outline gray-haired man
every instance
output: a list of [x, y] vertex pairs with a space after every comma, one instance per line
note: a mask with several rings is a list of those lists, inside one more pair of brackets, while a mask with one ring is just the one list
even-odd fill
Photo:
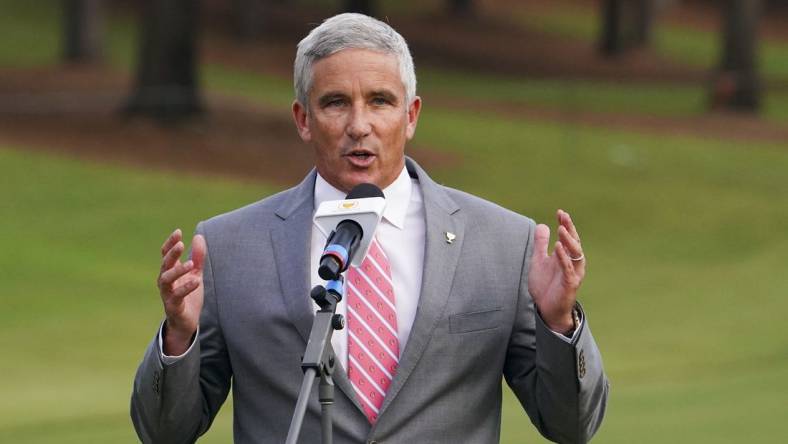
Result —
[[[375, 238], [378, 243], [369, 268], [360, 267], [347, 299], [336, 309], [350, 319], [348, 329], [335, 333], [332, 343], [340, 364], [334, 376], [337, 387], [334, 421], [334, 442], [490, 443], [499, 441], [502, 376], [506, 379], [541, 434], [560, 442], [587, 442], [600, 425], [609, 392], [601, 358], [575, 296], [587, 267], [580, 239], [568, 213], [558, 210], [558, 237], [553, 254], [548, 255], [549, 228], [468, 194], [435, 184], [417, 164], [403, 155], [406, 142], [414, 136], [421, 106], [411, 57], [404, 39], [388, 25], [360, 14], [341, 14], [325, 21], [299, 44], [295, 65], [296, 98], [292, 111], [300, 137], [315, 150], [315, 168], [298, 186], [243, 208], [198, 224], [190, 261], [179, 261], [185, 247], [178, 229], [162, 245], [162, 265], [158, 283], [166, 317], [136, 374], [130, 414], [143, 442], [192, 442], [207, 430], [232, 386], [234, 397], [234, 440], [240, 443], [283, 442], [301, 383], [300, 356], [304, 349], [314, 309], [308, 298], [309, 287], [321, 282], [315, 271], [325, 237], [310, 221], [314, 210], [322, 201], [342, 199], [353, 186], [367, 181], [383, 188], [388, 202]], [[301, 437], [317, 439], [320, 423], [316, 394], [310, 401]]]

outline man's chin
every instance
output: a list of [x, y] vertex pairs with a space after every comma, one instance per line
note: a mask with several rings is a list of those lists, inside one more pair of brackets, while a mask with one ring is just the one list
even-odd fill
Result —
[[342, 188], [346, 188], [345, 192], [348, 192], [357, 186], [361, 184], [367, 183], [375, 185], [382, 189], [384, 187], [381, 187], [379, 181], [372, 177], [366, 176], [355, 176], [355, 177], [344, 182], [346, 185]]
[[383, 178], [371, 171], [367, 170], [365, 171], [353, 171], [339, 178], [340, 185], [342, 186], [337, 188], [347, 193], [354, 188], [354, 187], [363, 183], [369, 183], [375, 185], [380, 188], [383, 189], [390, 184], [383, 184]]

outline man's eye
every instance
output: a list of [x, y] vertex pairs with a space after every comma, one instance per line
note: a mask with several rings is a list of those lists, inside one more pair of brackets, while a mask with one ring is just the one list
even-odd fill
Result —
[[373, 97], [372, 103], [375, 105], [385, 105], [390, 103], [386, 98], [380, 97], [375, 97], [374, 99]]
[[344, 100], [340, 99], [335, 99], [329, 101], [324, 104], [325, 107], [337, 107], [341, 106], [345, 103]]

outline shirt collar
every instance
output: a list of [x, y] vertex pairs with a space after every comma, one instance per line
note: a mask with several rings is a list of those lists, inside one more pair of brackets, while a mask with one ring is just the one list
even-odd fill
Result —
[[[404, 229], [407, 210], [410, 201], [412, 189], [412, 183], [406, 168], [403, 167], [401, 172], [394, 182], [384, 189], [383, 192], [386, 199], [386, 206], [382, 217], [400, 230]], [[318, 172], [315, 183], [314, 200], [314, 207], [317, 208], [323, 201], [338, 200], [344, 200], [347, 194], [330, 185]]]

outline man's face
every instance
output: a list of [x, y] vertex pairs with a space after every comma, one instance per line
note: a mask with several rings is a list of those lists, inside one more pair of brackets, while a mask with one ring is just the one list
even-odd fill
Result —
[[293, 105], [293, 114], [302, 140], [313, 145], [316, 156], [316, 167], [321, 176], [338, 189], [347, 192], [360, 183], [372, 183], [383, 189], [395, 180], [404, 167], [404, 144], [414, 136], [421, 104], [420, 98], [416, 97], [410, 104], [406, 103], [405, 88], [400, 76], [397, 57], [365, 49], [346, 49], [313, 63], [313, 76], [308, 109], [296, 101]]

